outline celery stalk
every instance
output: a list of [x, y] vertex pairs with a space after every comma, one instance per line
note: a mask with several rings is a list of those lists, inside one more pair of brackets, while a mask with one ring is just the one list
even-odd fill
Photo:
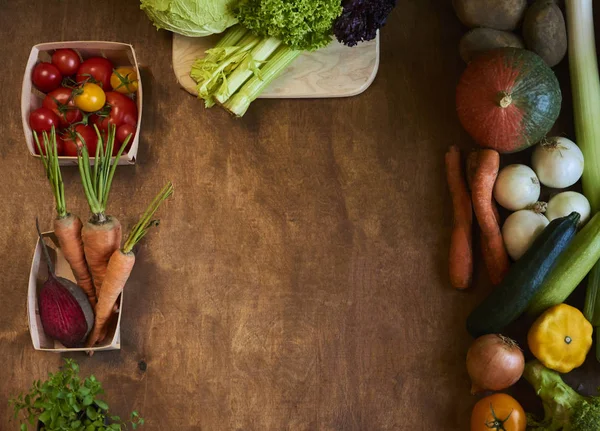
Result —
[[254, 74], [260, 75], [259, 68], [261, 63], [265, 62], [271, 55], [282, 43], [279, 39], [271, 37], [262, 40], [245, 58], [241, 64], [227, 77], [227, 85], [222, 86], [215, 94], [214, 97], [219, 103], [223, 104]]
[[260, 76], [254, 76], [247, 81], [223, 106], [226, 110], [239, 117], [243, 116], [250, 105], [272, 81], [276, 78], [300, 55], [302, 51], [293, 49], [286, 46], [281, 46], [260, 70]]
[[[214, 106], [214, 93], [227, 81], [228, 75], [241, 64], [248, 54], [262, 39], [248, 32], [248, 34], [242, 37], [237, 46], [224, 46], [207, 51], [208, 58], [198, 60], [192, 67], [191, 76], [196, 80], [198, 93], [199, 97], [204, 99], [207, 107]], [[216, 58], [216, 62], [211, 60]]]
[[[593, 12], [593, 0], [566, 0], [566, 9], [568, 32], [570, 74], [572, 86], [575, 130], [576, 134], [576, 141], [584, 155], [585, 165], [582, 180], [583, 190], [590, 203], [593, 214], [600, 210], [600, 83], [595, 42]], [[588, 281], [584, 311], [585, 316], [594, 326], [596, 330], [596, 339], [600, 342], [600, 296], [598, 292], [600, 285], [600, 263], [597, 263], [591, 271]], [[597, 343], [596, 357], [600, 361], [600, 343]]]
[[235, 48], [236, 51], [240, 48], [235, 45], [248, 33], [248, 30], [239, 25], [230, 28], [214, 47], [206, 51], [205, 57], [197, 59], [194, 63], [190, 72], [190, 76], [198, 83], [202, 79], [202, 75], [201, 71], [210, 70], [218, 62], [232, 53], [232, 52], [226, 48]]

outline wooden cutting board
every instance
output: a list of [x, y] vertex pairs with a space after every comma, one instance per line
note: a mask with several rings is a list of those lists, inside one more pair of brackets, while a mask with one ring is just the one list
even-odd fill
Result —
[[[363, 43], [351, 48], [345, 46], [337, 42], [333, 42], [327, 47], [311, 53], [302, 54], [294, 63], [261, 94], [261, 98], [325, 98], [354, 96], [361, 93], [367, 89], [373, 81], [377, 73], [379, 62], [379, 34], [375, 40]], [[193, 61], [204, 56], [204, 52], [217, 42], [221, 35], [193, 38], [173, 34], [172, 53], [173, 70], [180, 85], [191, 94], [196, 96], [195, 83], [189, 76]]]

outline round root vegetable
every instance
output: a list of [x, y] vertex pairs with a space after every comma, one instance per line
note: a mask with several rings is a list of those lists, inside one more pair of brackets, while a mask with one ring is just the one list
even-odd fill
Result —
[[489, 334], [480, 337], [475, 340], [468, 351], [466, 363], [468, 372], [472, 382], [472, 387], [471, 392], [473, 394], [487, 390], [499, 391], [508, 388], [517, 382], [523, 373], [524, 369], [524, 355], [516, 342], [509, 338], [496, 334]]
[[479, 156], [479, 165], [475, 173], [472, 186], [472, 199], [474, 211], [481, 230], [483, 245], [483, 256], [490, 279], [494, 285], [499, 284], [510, 267], [510, 262], [504, 244], [499, 224], [494, 211], [493, 202], [493, 193], [494, 183], [498, 175], [499, 163], [499, 153], [494, 150], [481, 150]]
[[539, 198], [541, 190], [540, 183], [536, 174], [530, 167], [520, 164], [512, 164], [503, 168], [500, 172], [494, 186], [494, 197], [501, 206], [511, 211], [518, 211], [536, 203]]
[[514, 30], [519, 24], [527, 6], [527, 0], [453, 0], [453, 5], [458, 17], [463, 24], [469, 27], [486, 27], [501, 30]]
[[67, 347], [75, 347], [83, 342], [92, 328], [94, 317], [91, 305], [82, 289], [70, 281], [56, 275], [45, 243], [36, 218], [36, 226], [39, 239], [47, 265], [48, 277], [39, 294], [39, 310], [40, 318], [45, 334], [60, 342]]
[[539, 202], [530, 209], [526, 209], [517, 211], [508, 216], [502, 228], [502, 233], [507, 252], [514, 261], [519, 260], [531, 246], [535, 240], [549, 224], [549, 221], [543, 213], [546, 209], [546, 203]]
[[493, 49], [505, 47], [524, 48], [524, 44], [521, 38], [517, 35], [511, 32], [485, 28], [475, 28], [466, 33], [461, 39], [459, 45], [459, 52], [462, 59], [467, 63], [480, 54]]
[[[82, 230], [85, 255], [90, 269], [97, 295], [99, 297], [107, 268], [108, 262], [113, 252], [119, 248], [122, 236], [120, 223], [116, 218], [105, 214], [111, 185], [116, 169], [118, 160], [130, 140], [130, 136], [123, 142], [114, 160], [111, 159], [115, 140], [116, 126], [110, 125], [106, 146], [97, 127], [94, 125], [98, 140], [93, 169], [91, 168], [87, 146], [83, 144], [78, 150], [78, 164], [84, 190], [92, 215], [91, 219], [86, 223]], [[83, 142], [83, 137], [79, 137]]]
[[170, 181], [154, 199], [132, 230], [122, 249], [115, 250], [112, 254], [109, 261], [104, 280], [103, 287], [99, 294], [99, 298], [97, 306], [94, 327], [87, 341], [86, 347], [93, 347], [97, 342], [101, 342], [105, 338], [109, 321], [118, 298], [122, 292], [134, 266], [135, 260], [135, 255], [132, 250], [138, 242], [142, 239], [151, 227], [158, 225], [158, 220], [153, 220], [152, 218], [164, 200], [171, 196], [173, 192], [173, 186]]
[[523, 24], [523, 35], [528, 49], [536, 53], [551, 67], [555, 66], [565, 57], [567, 50], [567, 32], [564, 17], [560, 8], [557, 4], [555, 0], [536, 0], [527, 10]]
[[34, 136], [46, 173], [51, 185], [56, 204], [57, 217], [54, 221], [54, 231], [65, 259], [69, 263], [78, 285], [83, 289], [87, 296], [91, 305], [96, 306], [96, 295], [89, 270], [86, 262], [81, 234], [82, 228], [82, 221], [77, 217], [67, 212], [64, 194], [64, 186], [58, 160], [56, 134], [53, 127], [49, 138], [45, 131], [43, 134], [44, 152], [35, 133]]
[[569, 187], [577, 182], [582, 176], [584, 169], [584, 157], [578, 146], [572, 141], [563, 137], [544, 138], [541, 143], [535, 147], [532, 156], [532, 166], [540, 181], [543, 185], [553, 188], [564, 188]]
[[551, 221], [557, 218], [566, 216], [567, 215], [574, 211], [580, 214], [579, 227], [583, 225], [588, 221], [591, 214], [591, 207], [589, 202], [585, 196], [579, 193], [571, 191], [567, 191], [558, 194], [552, 197], [548, 203], [545, 216]]
[[445, 161], [448, 184], [452, 198], [454, 215], [454, 225], [451, 238], [449, 257], [449, 268], [450, 282], [453, 288], [464, 289], [469, 287], [472, 281], [473, 265], [472, 236], [472, 209], [470, 197], [462, 171], [460, 156], [460, 150], [455, 146], [451, 146], [445, 156]]

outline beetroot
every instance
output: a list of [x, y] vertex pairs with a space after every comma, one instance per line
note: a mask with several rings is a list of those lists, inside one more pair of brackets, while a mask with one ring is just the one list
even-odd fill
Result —
[[75, 347], [82, 343], [91, 329], [94, 321], [93, 312], [86, 295], [81, 288], [70, 281], [56, 275], [46, 247], [38, 227], [38, 233], [47, 263], [49, 275], [39, 294], [39, 305], [40, 317], [44, 331], [47, 335], [60, 342], [66, 347]]
[[45, 333], [49, 336], [59, 341], [67, 347], [73, 347], [82, 342], [86, 335], [88, 327], [84, 314], [81, 307], [70, 292], [65, 288], [53, 274], [50, 274], [39, 295], [39, 306], [41, 322]]

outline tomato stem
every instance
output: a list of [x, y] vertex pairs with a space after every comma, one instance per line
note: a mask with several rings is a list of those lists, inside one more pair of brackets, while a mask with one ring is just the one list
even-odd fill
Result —
[[509, 413], [505, 419], [500, 419], [496, 416], [492, 403], [490, 403], [490, 408], [493, 419], [485, 424], [487, 428], [493, 429], [496, 431], [506, 431], [506, 429], [504, 425], [508, 420], [511, 416], [513, 412], [513, 410]]

